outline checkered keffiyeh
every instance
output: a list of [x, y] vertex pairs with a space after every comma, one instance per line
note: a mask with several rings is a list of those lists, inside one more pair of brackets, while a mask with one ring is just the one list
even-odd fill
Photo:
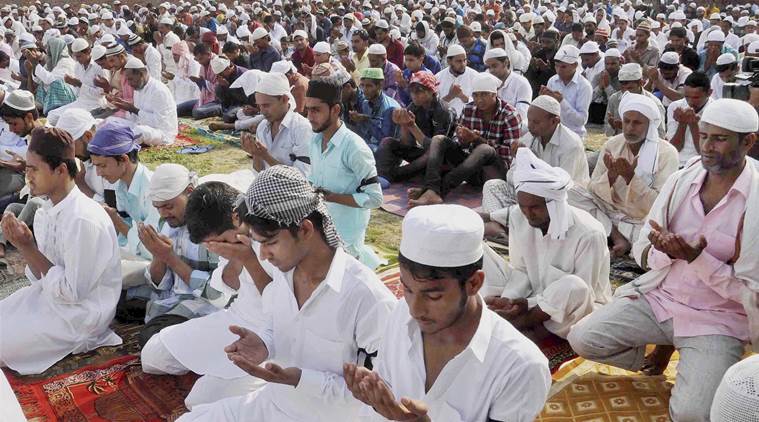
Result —
[[322, 216], [324, 233], [328, 244], [332, 247], [339, 247], [342, 243], [320, 194], [316, 192], [306, 178], [298, 171], [291, 166], [277, 165], [262, 171], [248, 189], [245, 199], [249, 214], [261, 218], [275, 221], [284, 226], [291, 226], [299, 224], [310, 214], [315, 211], [319, 212]]

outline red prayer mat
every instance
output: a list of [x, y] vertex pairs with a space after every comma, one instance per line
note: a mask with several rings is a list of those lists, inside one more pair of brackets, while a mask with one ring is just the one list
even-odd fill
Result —
[[104, 364], [86, 366], [75, 371], [50, 378], [31, 381], [16, 375], [12, 371], [4, 370], [10, 384], [20, 403], [27, 419], [41, 422], [66, 421], [156, 421], [173, 420], [185, 413], [184, 400], [198, 376], [192, 373], [182, 376], [159, 376], [142, 373], [138, 356], [130, 355], [115, 358]]
[[[548, 359], [550, 371], [553, 374], [565, 363], [577, 357], [577, 355], [572, 349], [567, 341], [555, 335], [551, 335], [539, 343], [538, 346]], [[403, 287], [400, 281], [400, 273], [397, 267], [386, 271], [380, 275], [380, 279], [391, 291], [397, 298], [403, 299]]]

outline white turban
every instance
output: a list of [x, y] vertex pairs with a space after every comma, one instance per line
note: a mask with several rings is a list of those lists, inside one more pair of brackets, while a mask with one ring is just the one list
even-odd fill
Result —
[[280, 96], [290, 94], [290, 86], [286, 76], [282, 73], [264, 73], [260, 75], [255, 92], [271, 96]]
[[559, 167], [553, 167], [539, 158], [529, 149], [524, 147], [517, 150], [514, 166], [514, 184], [516, 192], [522, 191], [545, 198], [550, 220], [548, 232], [552, 239], [564, 239], [570, 224], [570, 209], [567, 199], [567, 191], [572, 185], [571, 177], [566, 171]]
[[628, 93], [624, 94], [620, 102], [619, 109], [619, 114], [621, 118], [627, 111], [635, 111], [639, 112], [649, 119], [648, 131], [644, 143], [639, 150], [638, 161], [634, 173], [646, 180], [649, 185], [653, 183], [657, 165], [659, 142], [658, 128], [662, 119], [661, 113], [653, 100], [646, 96], [641, 94]]
[[69, 108], [61, 114], [55, 127], [65, 131], [71, 135], [72, 139], [76, 141], [83, 136], [85, 132], [91, 129], [95, 126], [96, 122], [90, 112], [86, 110], [77, 108]]
[[195, 186], [197, 182], [197, 177], [195, 173], [190, 171], [185, 167], [181, 165], [172, 163], [158, 165], [154, 172], [150, 182], [150, 191], [149, 196], [151, 201], [158, 202], [170, 201], [184, 192], [189, 185]]

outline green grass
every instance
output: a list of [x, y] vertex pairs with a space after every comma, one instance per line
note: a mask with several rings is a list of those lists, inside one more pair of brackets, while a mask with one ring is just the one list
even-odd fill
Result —
[[366, 242], [376, 249], [381, 257], [388, 260], [388, 265], [393, 265], [397, 263], [397, 258], [401, 236], [401, 224], [402, 218], [393, 214], [387, 212], [380, 209], [372, 210], [370, 222], [366, 234]]
[[189, 169], [196, 172], [199, 176], [203, 176], [213, 173], [228, 173], [245, 168], [249, 168], [250, 161], [246, 153], [239, 149], [229, 145], [218, 143], [212, 143], [213, 149], [207, 153], [201, 154], [180, 154], [176, 153], [183, 147], [159, 148], [148, 148], [140, 152], [140, 160], [147, 166], [152, 169], [163, 163], [175, 163], [183, 165]]

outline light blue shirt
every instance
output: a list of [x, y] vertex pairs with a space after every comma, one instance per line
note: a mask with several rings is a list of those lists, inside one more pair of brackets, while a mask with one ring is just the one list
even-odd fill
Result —
[[119, 233], [119, 245], [126, 248], [132, 254], [147, 259], [152, 259], [152, 255], [142, 244], [138, 236], [138, 223], [142, 222], [157, 227], [159, 216], [158, 212], [153, 206], [149, 197], [150, 181], [153, 173], [143, 165], [139, 163], [129, 186], [120, 180], [115, 184], [115, 191], [118, 211], [127, 213], [129, 217], [124, 220], [130, 227], [126, 237]]
[[582, 70], [579, 66], [569, 83], [565, 85], [557, 75], [552, 76], [547, 83], [547, 88], [553, 91], [557, 91], [561, 93], [563, 98], [560, 104], [561, 108], [561, 123], [584, 139], [586, 132], [585, 126], [587, 122], [589, 114], [589, 109], [592, 99], [592, 87], [589, 81], [582, 76], [581, 71]]
[[372, 152], [360, 136], [349, 130], [343, 122], [340, 127], [329, 141], [326, 151], [322, 151], [323, 134], [319, 133], [315, 135], [311, 142], [310, 150], [311, 166], [312, 170], [309, 179], [313, 185], [338, 194], [350, 194], [361, 208], [356, 208], [329, 202], [326, 205], [345, 247], [348, 252], [370, 268], [374, 268], [381, 262], [376, 254], [364, 243], [366, 231], [370, 217], [370, 209], [378, 208], [383, 202], [382, 189], [376, 181], [361, 187], [362, 182], [377, 176], [375, 162]]

